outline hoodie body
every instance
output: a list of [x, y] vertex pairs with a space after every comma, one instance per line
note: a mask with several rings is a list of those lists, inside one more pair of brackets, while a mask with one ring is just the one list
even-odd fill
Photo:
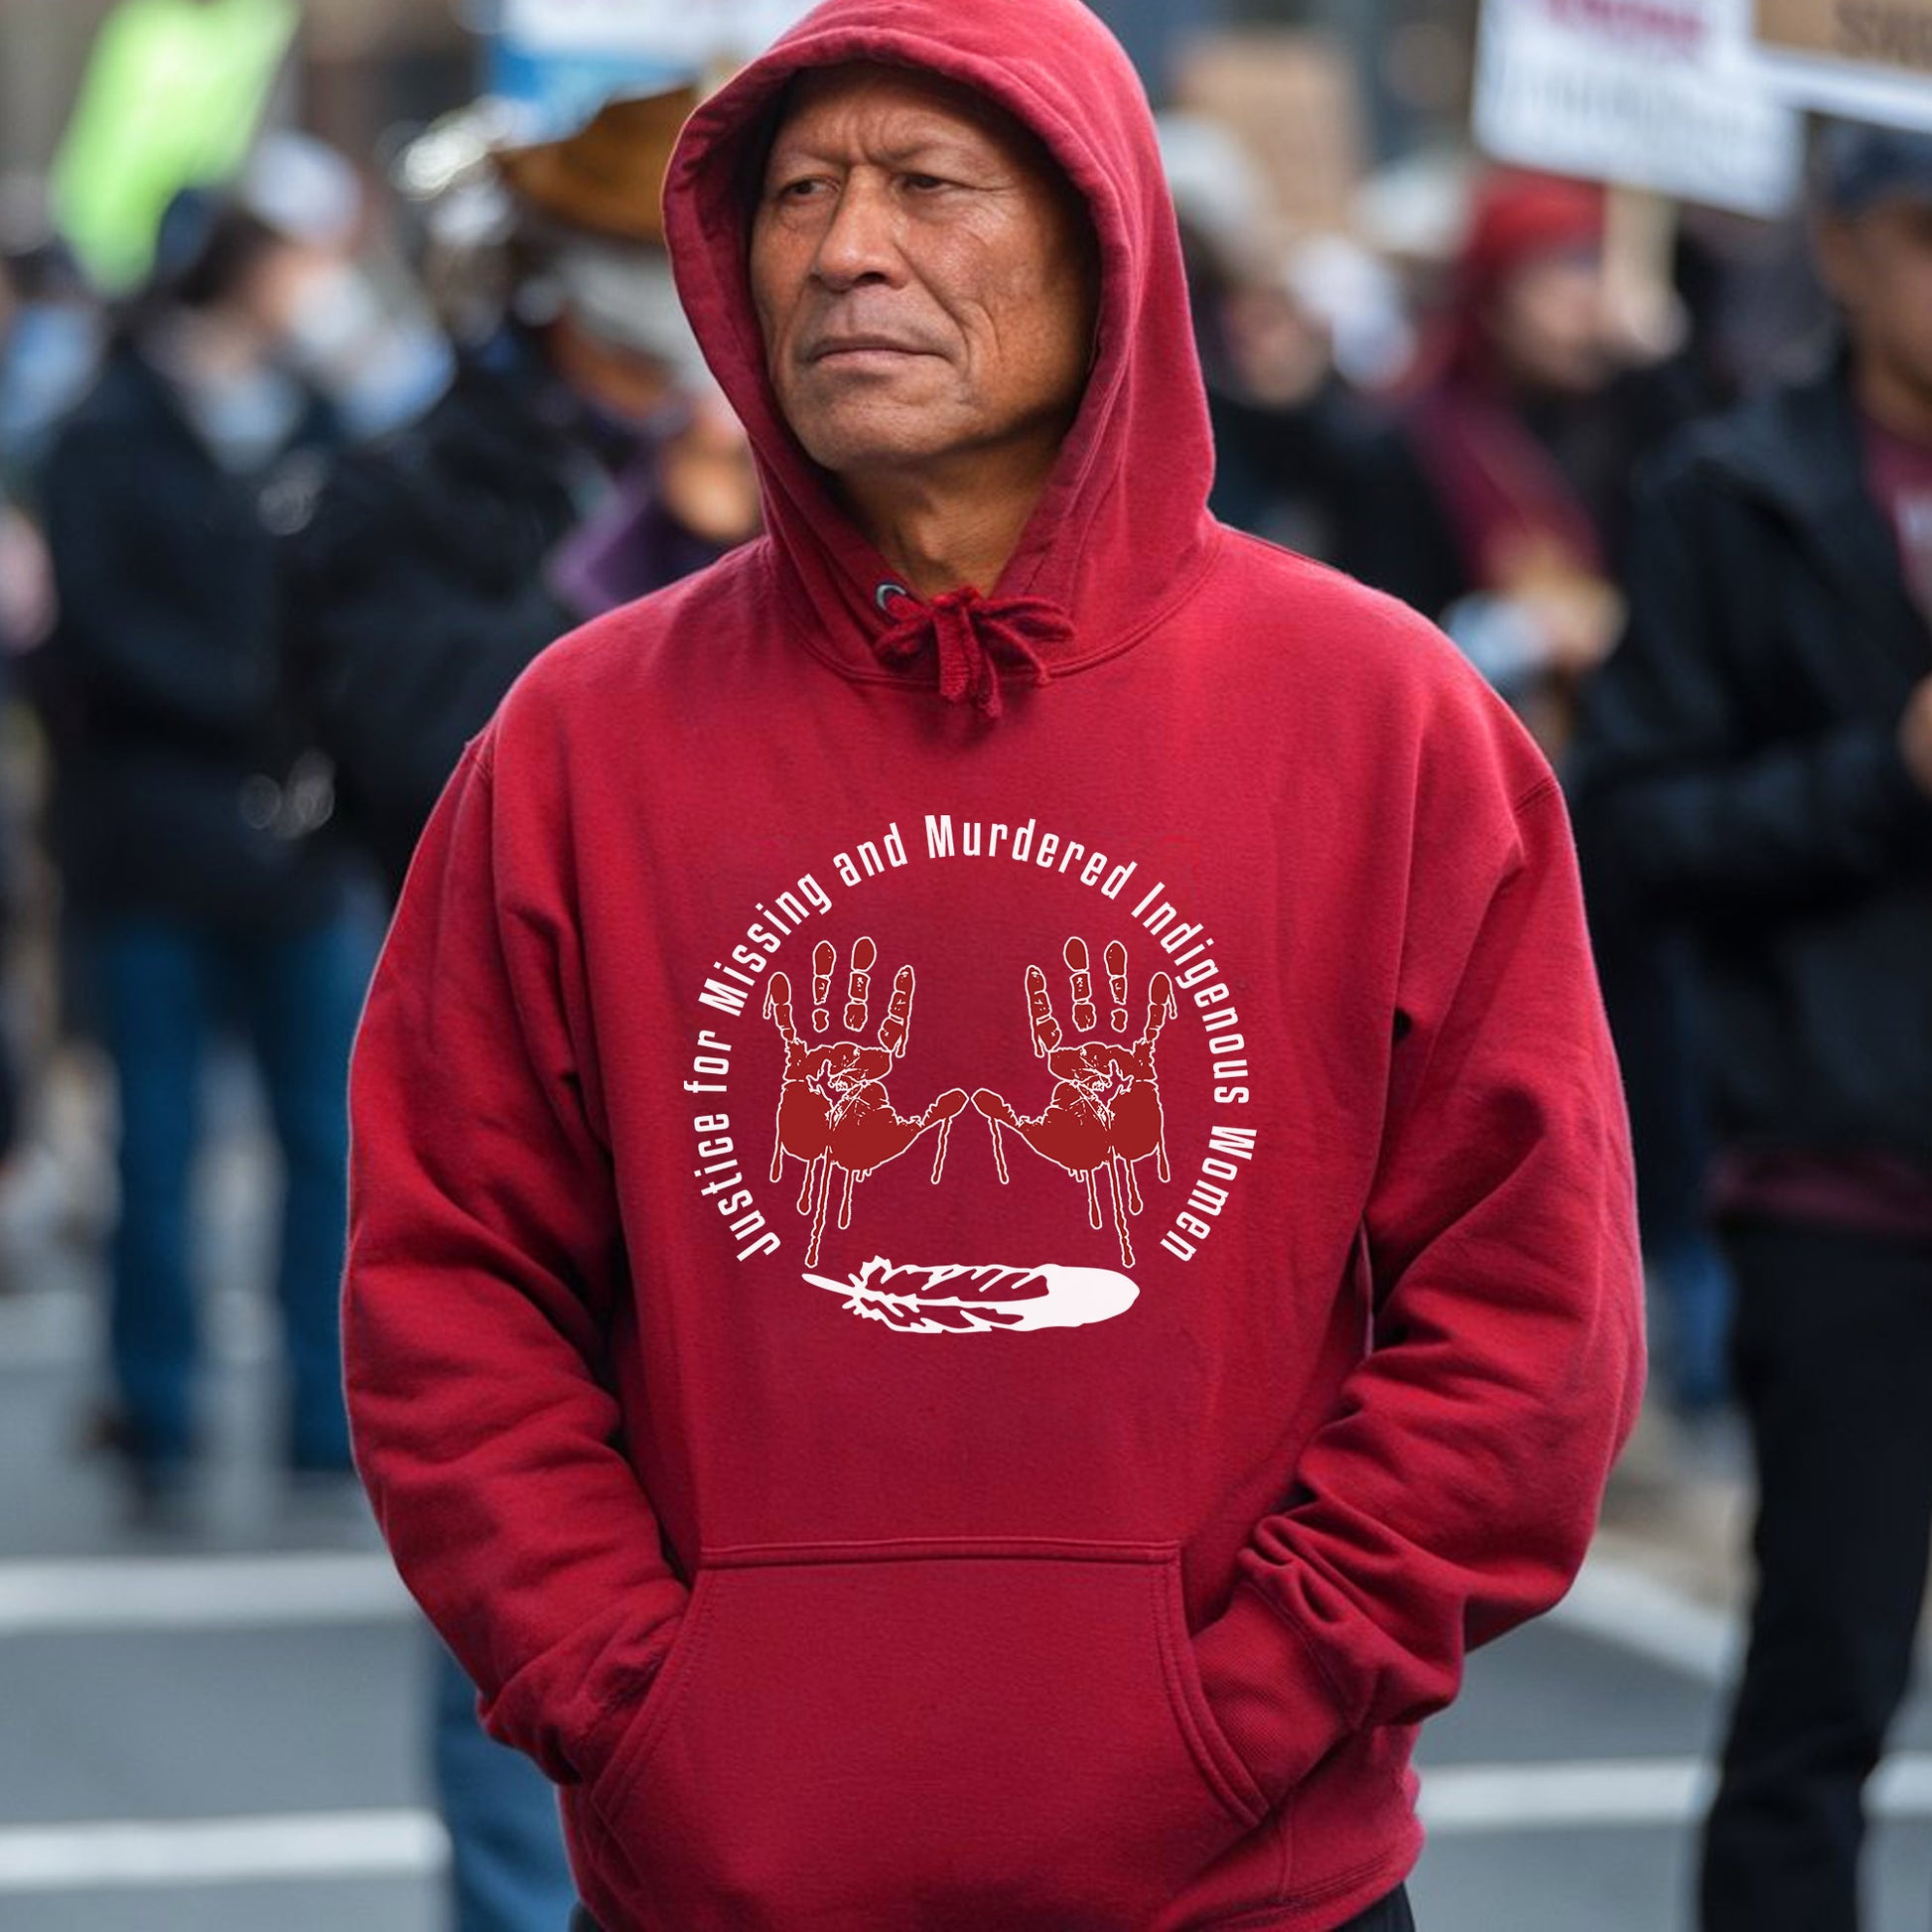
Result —
[[[1171, 214], [1144, 102], [1117, 47], [1078, 6], [832, 0], [697, 113], [666, 189], [671, 247], [693, 326], [759, 454], [769, 534], [699, 577], [594, 622], [542, 655], [465, 756], [420, 848], [371, 996], [353, 1072], [354, 1152], [345, 1341], [357, 1457], [403, 1576], [480, 1686], [484, 1723], [556, 1778], [579, 1886], [608, 1932], [1332, 1927], [1396, 1885], [1415, 1862], [1413, 1727], [1454, 1695], [1465, 1651], [1556, 1600], [1580, 1562], [1640, 1385], [1640, 1307], [1626, 1125], [1588, 958], [1564, 804], [1535, 746], [1443, 637], [1401, 607], [1207, 518], [1210, 454]], [[854, 59], [926, 67], [981, 88], [1038, 133], [1091, 207], [1103, 268], [1099, 353], [1080, 414], [1018, 553], [984, 599], [916, 605], [841, 511], [775, 412], [745, 282], [746, 183], [789, 73]], [[986, 690], [989, 659], [1006, 677], [998, 719], [938, 694], [949, 663]]]

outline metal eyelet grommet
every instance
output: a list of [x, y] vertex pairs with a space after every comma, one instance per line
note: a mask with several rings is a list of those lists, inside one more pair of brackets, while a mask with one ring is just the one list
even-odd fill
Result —
[[890, 580], [879, 583], [875, 591], [875, 603], [881, 613], [890, 616], [890, 604], [893, 599], [899, 598], [910, 600], [911, 594], [907, 588], [900, 584]]

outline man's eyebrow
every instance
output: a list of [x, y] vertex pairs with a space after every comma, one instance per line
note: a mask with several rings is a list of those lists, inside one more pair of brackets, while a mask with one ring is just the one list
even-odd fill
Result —
[[[1008, 165], [991, 151], [952, 136], [931, 135], [882, 147], [875, 157], [886, 166], [904, 169], [923, 166], [967, 170], [983, 175], [1006, 174]], [[813, 142], [781, 134], [773, 144], [767, 163], [767, 176], [775, 171], [826, 159]]]
[[881, 159], [893, 165], [905, 166], [921, 161], [958, 167], [969, 167], [981, 172], [995, 172], [1003, 165], [990, 148], [972, 144], [953, 136], [929, 136], [882, 150]]

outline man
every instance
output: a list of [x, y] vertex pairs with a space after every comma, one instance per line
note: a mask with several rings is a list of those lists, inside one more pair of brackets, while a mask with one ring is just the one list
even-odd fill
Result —
[[1690, 437], [1657, 475], [1633, 556], [1632, 625], [1592, 695], [1578, 770], [1585, 816], [1637, 894], [1693, 933], [1700, 958], [1720, 1155], [1713, 1194], [1738, 1287], [1735, 1370], [1758, 1464], [1757, 1589], [1750, 1647], [1705, 1846], [1702, 1891], [1706, 1932], [1841, 1932], [1855, 1926], [1863, 1791], [1911, 1669], [1932, 1517], [1932, 1006], [1925, 991], [1932, 927], [1932, 138], [1841, 125], [1821, 145], [1820, 262], [1845, 318], [1846, 353], [1810, 385], [1772, 395]]
[[467, 755], [418, 851], [358, 1050], [348, 1376], [360, 1459], [403, 1573], [482, 1686], [485, 1722], [557, 1778], [580, 1891], [606, 1932], [770, 1928], [1400, 1927], [1419, 1840], [1408, 1763], [1416, 1723], [1453, 1697], [1465, 1649], [1552, 1602], [1579, 1563], [1639, 1384], [1639, 1296], [1627, 1137], [1558, 791], [1529, 738], [1439, 635], [1402, 609], [1206, 518], [1210, 456], [1175, 234], [1146, 106], [1119, 48], [1074, 0], [957, 10], [933, 0], [831, 0], [693, 116], [667, 183], [668, 235], [686, 309], [763, 467], [768, 535], [705, 574], [596, 623], [539, 659]]

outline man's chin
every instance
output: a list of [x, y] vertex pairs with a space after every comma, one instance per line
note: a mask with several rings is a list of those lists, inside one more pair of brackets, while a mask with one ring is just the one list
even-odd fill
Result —
[[940, 461], [971, 439], [949, 434], [930, 406], [831, 418], [800, 431], [800, 439], [819, 466], [843, 477], [915, 470]]

